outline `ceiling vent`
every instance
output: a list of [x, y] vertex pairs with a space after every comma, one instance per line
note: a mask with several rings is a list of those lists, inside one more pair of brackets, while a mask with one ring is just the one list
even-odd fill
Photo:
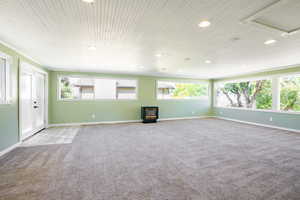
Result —
[[261, 28], [268, 29], [274, 31], [280, 32], [281, 34], [290, 35], [297, 33], [300, 29], [300, 0], [277, 0], [276, 1], [257, 11], [253, 14], [242, 21], [248, 23], [249, 23], [257, 26]]

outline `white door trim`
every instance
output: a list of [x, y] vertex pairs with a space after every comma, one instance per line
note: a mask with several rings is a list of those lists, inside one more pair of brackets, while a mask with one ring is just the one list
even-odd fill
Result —
[[[28, 71], [35, 72], [42, 74], [45, 76], [45, 89], [44, 87], [45, 95], [45, 108], [44, 114], [45, 126], [44, 128], [48, 127], [48, 100], [49, 82], [48, 84], [49, 77], [48, 72], [33, 65], [23, 61], [20, 61], [19, 64], [19, 77], [18, 75], [19, 83], [19, 88], [18, 97], [19, 103], [18, 101], [19, 107], [19, 112], [18, 116], [19, 120], [19, 142], [23, 142], [21, 141], [27, 138], [22, 138], [22, 111], [21, 92], [21, 79], [22, 73], [23, 71], [28, 72]], [[33, 130], [36, 131], [38, 130]]]

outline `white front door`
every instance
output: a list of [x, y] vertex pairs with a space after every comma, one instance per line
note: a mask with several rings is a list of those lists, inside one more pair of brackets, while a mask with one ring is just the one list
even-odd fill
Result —
[[38, 131], [44, 128], [45, 128], [45, 77], [43, 74], [37, 73], [34, 76], [34, 80], [33, 89], [34, 93], [33, 97], [33, 101], [34, 121], [34, 126]]
[[21, 69], [20, 74], [20, 110], [21, 124], [20, 122], [21, 141], [41, 130], [45, 128], [46, 124], [45, 123], [45, 102], [46, 104], [45, 97], [45, 75], [31, 69]]

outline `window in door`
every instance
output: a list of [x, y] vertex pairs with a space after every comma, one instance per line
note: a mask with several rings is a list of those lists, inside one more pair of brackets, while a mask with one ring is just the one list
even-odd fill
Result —
[[9, 99], [10, 99], [9, 95], [10, 95], [9, 87], [9, 83], [10, 79], [9, 72], [10, 69], [9, 68], [10, 66], [8, 60], [9, 59], [8, 56], [5, 55], [0, 52], [0, 104], [4, 104], [9, 103]]

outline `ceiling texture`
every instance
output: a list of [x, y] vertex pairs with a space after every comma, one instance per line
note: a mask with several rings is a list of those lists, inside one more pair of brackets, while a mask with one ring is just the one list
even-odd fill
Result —
[[[53, 70], [83, 71], [153, 75], [204, 78], [217, 78], [251, 72], [256, 72], [276, 68], [300, 64], [300, 34], [298, 30], [300, 26], [300, 0], [294, 0], [97, 0], [93, 3], [86, 3], [81, 0], [0, 0], [0, 40], [32, 58], [39, 63]], [[211, 26], [202, 29], [198, 25], [203, 20], [211, 21]], [[276, 40], [275, 44], [265, 45], [264, 42], [271, 39]], [[212, 63], [207, 63], [208, 59]]]

